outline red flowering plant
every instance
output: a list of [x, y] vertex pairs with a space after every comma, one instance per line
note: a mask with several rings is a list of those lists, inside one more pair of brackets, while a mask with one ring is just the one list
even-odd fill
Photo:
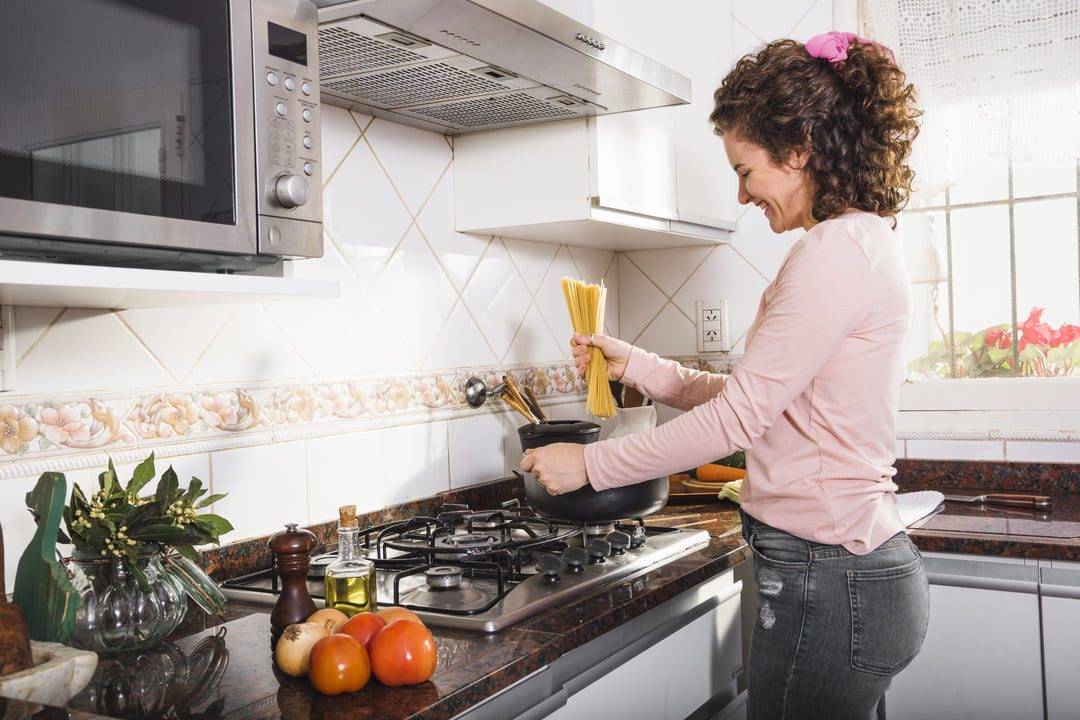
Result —
[[[1026, 320], [1014, 329], [1008, 324], [996, 325], [975, 333], [957, 332], [953, 334], [953, 345], [955, 349], [956, 377], [1010, 377], [1016, 375], [1028, 377], [1044, 377], [1080, 375], [1080, 326], [1066, 322], [1056, 329], [1042, 320], [1043, 308], [1033, 308]], [[931, 342], [927, 355], [909, 363], [909, 379], [952, 376], [950, 350], [945, 340]], [[1013, 346], [1014, 336], [1017, 340], [1017, 351], [1014, 359]], [[1018, 372], [1014, 372], [1014, 363], [1018, 359]]]

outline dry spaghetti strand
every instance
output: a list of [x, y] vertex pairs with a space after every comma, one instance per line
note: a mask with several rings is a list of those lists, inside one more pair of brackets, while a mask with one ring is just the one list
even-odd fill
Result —
[[[586, 335], [591, 335], [601, 332], [606, 300], [606, 288], [601, 280], [599, 286], [563, 276], [562, 287], [574, 331]], [[588, 411], [595, 416], [603, 418], [613, 417], [615, 413], [615, 402], [608, 383], [605, 357], [598, 347], [592, 346], [590, 350], [590, 360], [586, 374]]]

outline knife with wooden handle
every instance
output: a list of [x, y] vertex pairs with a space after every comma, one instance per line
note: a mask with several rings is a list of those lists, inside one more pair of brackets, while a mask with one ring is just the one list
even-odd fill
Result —
[[981, 505], [993, 505], [1019, 507], [1035, 509], [1045, 509], [1051, 506], [1051, 496], [1028, 494], [1011, 494], [993, 493], [974, 496], [967, 496], [945, 495], [945, 501]]

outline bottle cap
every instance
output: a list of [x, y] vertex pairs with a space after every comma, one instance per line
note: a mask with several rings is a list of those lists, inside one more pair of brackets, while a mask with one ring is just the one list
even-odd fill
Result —
[[339, 527], [349, 528], [358, 526], [358, 523], [356, 515], [356, 509], [355, 505], [347, 505], [339, 507]]

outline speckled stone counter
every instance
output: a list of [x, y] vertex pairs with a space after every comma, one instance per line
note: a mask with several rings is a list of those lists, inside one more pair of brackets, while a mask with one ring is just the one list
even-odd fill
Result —
[[[229, 654], [227, 667], [216, 689], [197, 706], [178, 708], [184, 714], [236, 718], [277, 718], [315, 720], [319, 718], [448, 719], [487, 699], [573, 649], [634, 618], [746, 559], [749, 553], [737, 532], [710, 539], [708, 546], [641, 575], [532, 618], [514, 627], [492, 635], [432, 627], [438, 646], [439, 662], [432, 680], [419, 686], [389, 689], [373, 681], [359, 693], [334, 697], [319, 696], [305, 681], [287, 677], [274, 669], [269, 643], [269, 608], [230, 602], [225, 641]], [[205, 627], [185, 637], [173, 637], [176, 646], [186, 653], [203, 638], [221, 630], [210, 620], [193, 611], [185, 624], [188, 632]], [[107, 713], [85, 693], [71, 704], [77, 710]]]

